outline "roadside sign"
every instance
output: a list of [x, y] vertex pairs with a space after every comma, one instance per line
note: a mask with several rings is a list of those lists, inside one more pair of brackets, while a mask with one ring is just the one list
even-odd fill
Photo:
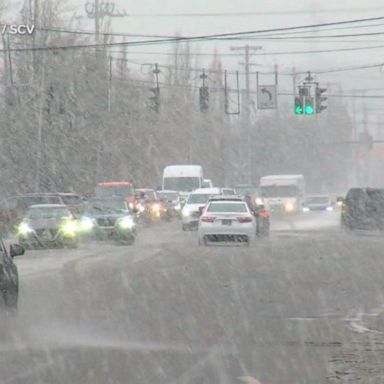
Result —
[[259, 85], [257, 91], [257, 101], [258, 109], [276, 109], [277, 107], [277, 92], [276, 85]]

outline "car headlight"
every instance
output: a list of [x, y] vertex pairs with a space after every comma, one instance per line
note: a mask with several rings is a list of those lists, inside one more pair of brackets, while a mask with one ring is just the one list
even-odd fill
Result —
[[19, 235], [24, 235], [24, 236], [33, 232], [33, 230], [28, 223], [24, 222], [22, 222], [18, 227], [17, 231]]
[[311, 210], [307, 207], [303, 207], [302, 210], [304, 212], [308, 212]]
[[155, 212], [159, 212], [160, 210], [160, 205], [158, 203], [154, 203], [151, 207], [151, 209]]
[[139, 203], [137, 206], [138, 211], [142, 213], [143, 212], [145, 211], [145, 207], [141, 204]]
[[74, 221], [67, 221], [62, 224], [61, 229], [64, 235], [67, 236], [74, 236], [76, 232], [77, 228], [76, 222]]
[[333, 211], [334, 210], [332, 206], [329, 206], [325, 209], [328, 211]]
[[181, 209], [181, 204], [179, 203], [175, 205], [174, 209], [178, 211], [182, 210]]
[[83, 217], [80, 222], [79, 226], [81, 231], [91, 231], [94, 226], [95, 225], [93, 220], [91, 218], [87, 217]]
[[133, 202], [129, 202], [129, 204], [128, 204], [130, 209], [133, 210], [134, 208], [134, 203]]
[[131, 217], [127, 216], [128, 217], [124, 217], [119, 220], [118, 219], [117, 225], [122, 229], [131, 229], [135, 226], [135, 222], [134, 221]]
[[294, 204], [289, 202], [285, 204], [284, 209], [287, 212], [292, 212], [294, 209]]

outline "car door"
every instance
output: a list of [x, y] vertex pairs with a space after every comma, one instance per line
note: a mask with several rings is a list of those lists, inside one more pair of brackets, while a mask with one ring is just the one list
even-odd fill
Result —
[[6, 307], [11, 308], [16, 308], [18, 300], [18, 277], [17, 268], [12, 259], [6, 250], [4, 243], [0, 239], [0, 288], [1, 292], [2, 300]]

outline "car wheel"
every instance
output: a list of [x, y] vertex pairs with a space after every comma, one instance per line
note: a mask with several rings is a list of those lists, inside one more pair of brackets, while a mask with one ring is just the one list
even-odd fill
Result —
[[122, 243], [120, 244], [131, 246], [133, 245], [135, 241], [135, 237], [134, 237], [127, 239], [119, 241]]

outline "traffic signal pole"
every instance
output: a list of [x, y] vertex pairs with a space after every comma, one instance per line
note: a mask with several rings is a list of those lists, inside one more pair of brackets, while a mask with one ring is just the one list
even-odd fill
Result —
[[240, 51], [244, 53], [244, 62], [240, 64], [244, 65], [245, 73], [245, 82], [246, 87], [244, 95], [244, 102], [245, 106], [244, 111], [244, 120], [242, 140], [242, 146], [245, 152], [241, 151], [239, 153], [245, 153], [246, 157], [242, 159], [242, 164], [246, 163], [246, 171], [247, 181], [250, 185], [252, 182], [252, 153], [251, 132], [250, 109], [250, 66], [252, 65], [250, 62], [251, 51], [255, 51], [263, 48], [260, 46], [251, 46], [247, 45], [238, 47], [231, 47], [230, 49], [233, 51]]

